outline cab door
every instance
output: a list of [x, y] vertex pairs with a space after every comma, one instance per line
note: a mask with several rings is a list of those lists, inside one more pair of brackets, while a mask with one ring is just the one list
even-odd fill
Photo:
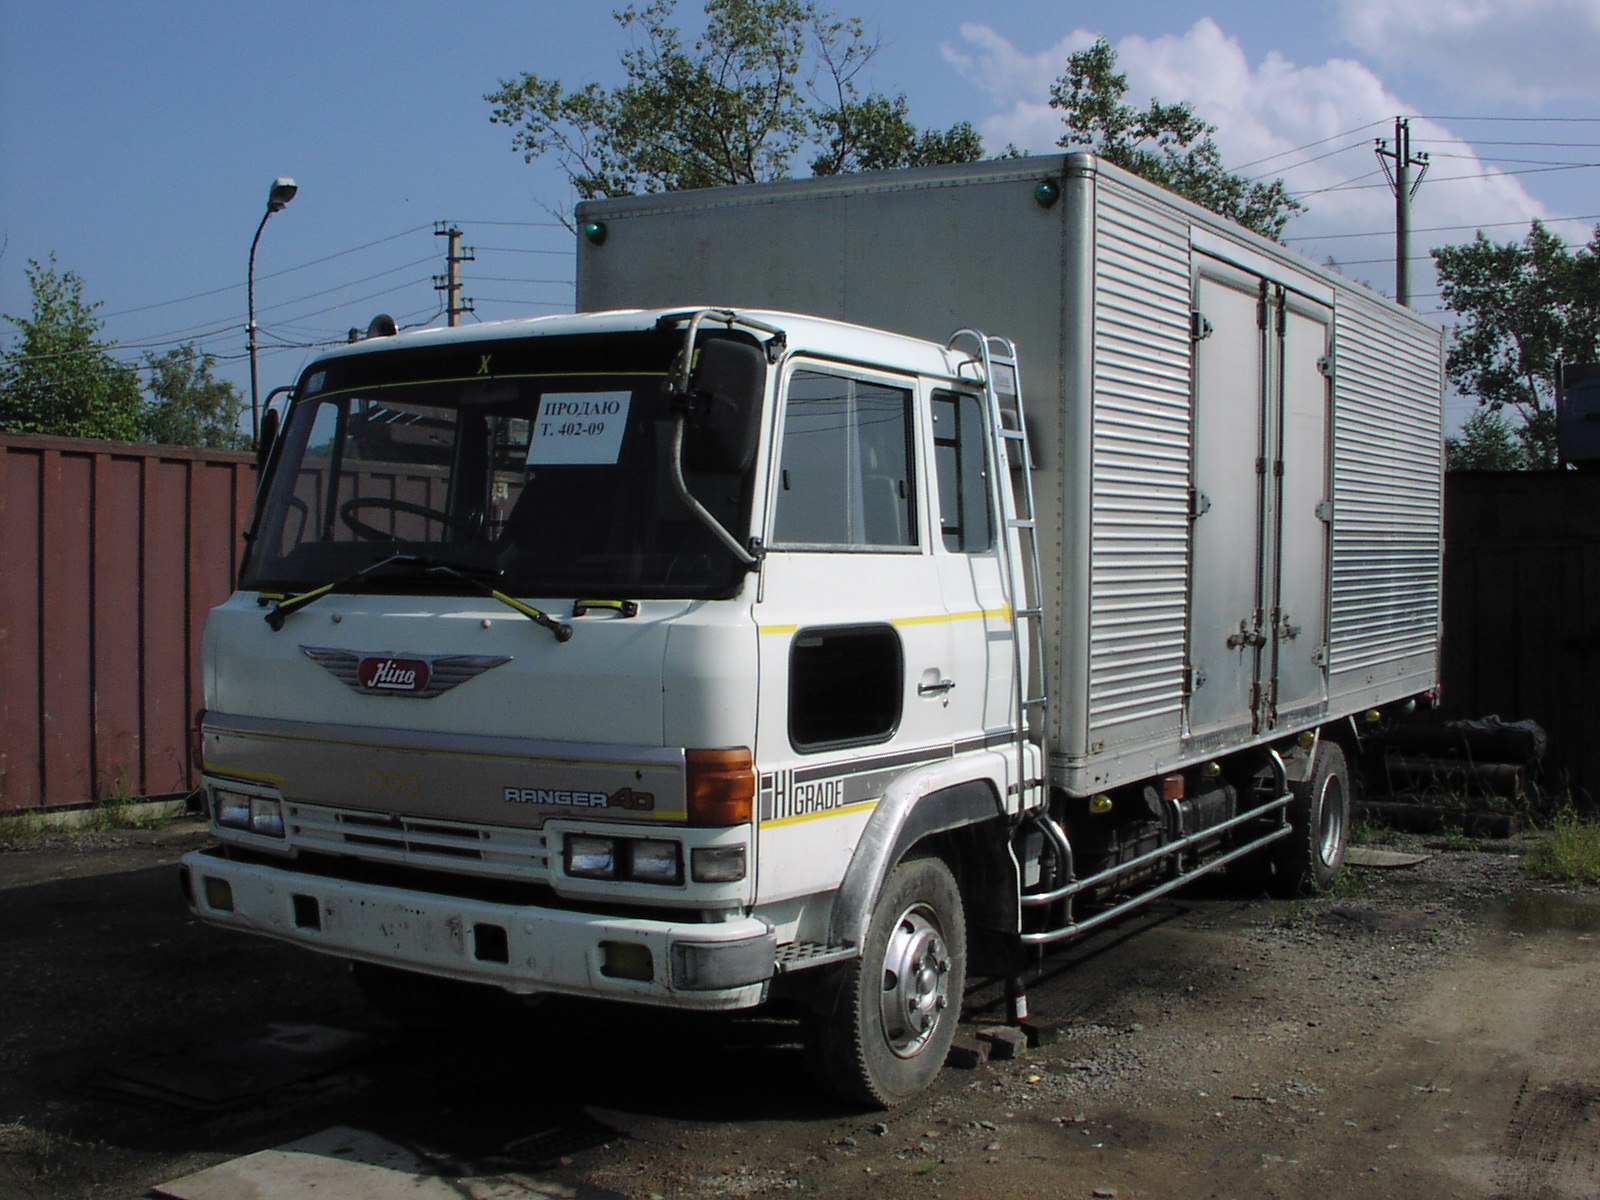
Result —
[[960, 749], [1007, 740], [1016, 723], [1015, 638], [1001, 556], [1001, 520], [994, 489], [994, 467], [986, 426], [984, 398], [981, 393], [934, 388], [930, 405], [935, 514], [934, 555], [949, 623], [953, 669], [947, 698]]
[[929, 458], [927, 401], [914, 377], [800, 359], [785, 369], [756, 618], [760, 637], [757, 761], [760, 774], [758, 888], [762, 901], [826, 890], [840, 883], [867, 818], [886, 785], [904, 771], [947, 757], [964, 731], [980, 727], [984, 690], [979, 679], [966, 677], [957, 656], [941, 567], [932, 552], [931, 499], [924, 467]]

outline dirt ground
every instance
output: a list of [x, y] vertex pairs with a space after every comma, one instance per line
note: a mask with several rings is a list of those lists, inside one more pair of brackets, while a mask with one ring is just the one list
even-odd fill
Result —
[[[1207, 1198], [1594, 1200], [1600, 1182], [1600, 892], [1537, 888], [1521, 876], [1517, 842], [1480, 852], [1412, 841], [1432, 858], [1410, 869], [1357, 869], [1337, 896], [1277, 902], [1212, 885], [1183, 893], [1046, 960], [1028, 993], [1035, 1017], [1058, 1026], [1059, 1038], [1014, 1060], [948, 1071], [927, 1095], [887, 1115], [842, 1108], [809, 1079], [792, 1024], [770, 1017], [706, 1019], [553, 1001], [527, 1013], [515, 1028], [403, 1037], [364, 1008], [344, 967], [306, 952], [199, 927], [181, 904], [173, 864], [204, 832], [187, 820], [161, 831], [76, 835], [0, 852], [0, 1198], [142, 1197], [160, 1183], [337, 1126], [368, 1131], [408, 1149], [459, 1196], [603, 1198], [763, 1197], [797, 1193], [829, 1198]], [[971, 1031], [999, 1018], [997, 991], [980, 985], [967, 996]], [[285, 1072], [278, 1047], [323, 1037], [333, 1049]]]

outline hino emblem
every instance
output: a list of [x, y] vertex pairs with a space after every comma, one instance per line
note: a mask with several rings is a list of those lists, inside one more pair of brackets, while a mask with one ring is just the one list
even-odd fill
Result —
[[352, 689], [370, 695], [426, 699], [435, 697], [511, 659], [506, 656], [460, 655], [428, 656], [398, 653], [363, 654], [340, 649], [302, 646], [302, 652]]

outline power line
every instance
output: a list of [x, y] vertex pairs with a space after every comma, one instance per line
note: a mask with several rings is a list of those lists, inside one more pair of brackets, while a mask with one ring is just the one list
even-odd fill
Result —
[[1579, 117], [1519, 117], [1452, 115], [1420, 115], [1415, 119], [1435, 121], [1474, 121], [1508, 123], [1577, 123], [1600, 124], [1600, 117], [1589, 118]]
[[[1520, 220], [1426, 228], [1413, 231], [1420, 233], [1438, 233], [1502, 227], [1507, 226], [1526, 226], [1530, 219]], [[1317, 241], [1382, 236], [1389, 231], [1373, 231], [1369, 232], [1341, 233], [1318, 235], [1306, 235], [1285, 238], [1285, 242], [1302, 241]], [[1549, 218], [1550, 221], [1600, 221], [1600, 213], [1566, 218]]]
[[[264, 280], [276, 278], [329, 262], [341, 257], [360, 252], [415, 233], [429, 227], [424, 225], [415, 227], [354, 247], [260, 276]], [[183, 297], [103, 314], [102, 319], [130, 315], [217, 295], [243, 287], [243, 284], [231, 284]]]
[[1336, 134], [1287, 150], [1239, 165], [1232, 169], [1237, 173], [1276, 159], [1293, 155], [1342, 138], [1350, 137], [1374, 127], [1381, 126], [1384, 122], [1379, 120]]

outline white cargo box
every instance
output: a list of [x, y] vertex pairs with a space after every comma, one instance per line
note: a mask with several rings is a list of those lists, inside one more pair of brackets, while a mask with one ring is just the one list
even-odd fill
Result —
[[585, 203], [578, 220], [603, 224], [604, 239], [579, 238], [577, 305], [583, 310], [708, 304], [806, 312], [942, 341], [962, 327], [1011, 338], [1017, 345], [1036, 463], [1050, 662], [1052, 768], [1057, 782], [1077, 794], [1124, 783], [1437, 687], [1442, 546], [1442, 329], [1371, 291], [1085, 153]]

